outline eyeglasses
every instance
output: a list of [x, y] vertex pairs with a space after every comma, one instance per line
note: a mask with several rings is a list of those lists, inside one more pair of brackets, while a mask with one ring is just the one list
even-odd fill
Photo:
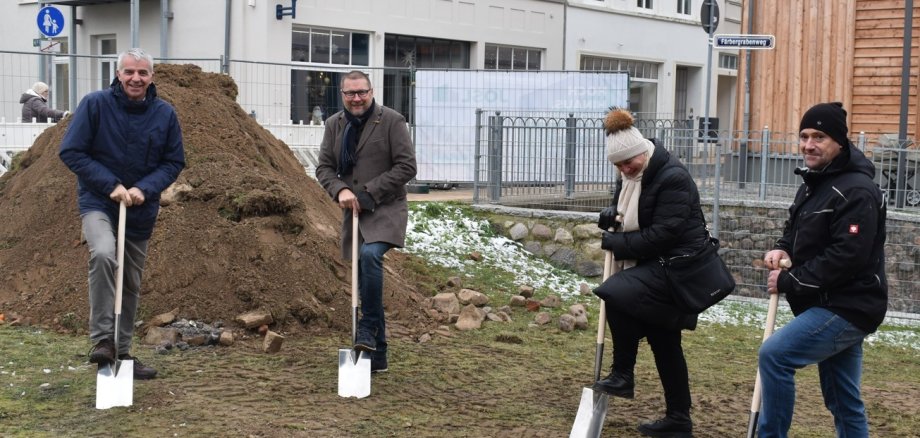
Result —
[[342, 94], [349, 98], [352, 98], [356, 96], [361, 97], [365, 97], [370, 93], [371, 89], [364, 89], [362, 90], [356, 90], [342, 91]]

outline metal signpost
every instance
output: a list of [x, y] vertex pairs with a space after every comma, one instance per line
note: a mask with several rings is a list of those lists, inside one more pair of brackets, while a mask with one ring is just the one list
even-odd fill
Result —
[[[708, 34], [707, 45], [707, 68], [705, 94], [705, 102], [703, 131], [707, 145], [709, 141], [710, 127], [710, 121], [709, 116], [710, 108], [712, 44], [713, 36], [719, 23], [720, 14], [718, 4], [716, 0], [703, 0], [701, 7], [701, 19], [703, 30]], [[718, 238], [719, 233], [719, 207], [720, 173], [721, 153], [716, 153], [715, 170], [714, 201], [712, 215], [712, 236]], [[720, 152], [718, 141], [715, 145], [717, 152]]]
[[[44, 41], [48, 44], [43, 44], [40, 38], [32, 41], [34, 46], [37, 40], [40, 52], [45, 53], [55, 53], [60, 51], [60, 47], [59, 43], [53, 41], [52, 37], [58, 36], [63, 31], [65, 23], [64, 16], [60, 10], [51, 6], [46, 6], [39, 9], [36, 19], [37, 26], [40, 33], [48, 39]], [[50, 83], [50, 79], [52, 76], [51, 68], [52, 62], [50, 57], [42, 57], [44, 66], [43, 80]]]

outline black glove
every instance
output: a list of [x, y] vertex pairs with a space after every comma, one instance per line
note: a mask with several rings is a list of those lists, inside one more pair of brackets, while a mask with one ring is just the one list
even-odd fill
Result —
[[372, 196], [368, 192], [364, 191], [360, 191], [356, 194], [361, 210], [373, 213], [376, 206], [376, 203]]
[[614, 247], [614, 241], [617, 237], [616, 238], [617, 233], [614, 232], [604, 231], [602, 236], [601, 249], [608, 251], [613, 251]]
[[618, 229], [620, 224], [616, 220], [617, 212], [615, 207], [610, 206], [603, 209], [600, 213], [598, 223], [598, 227], [605, 231], [612, 227], [616, 230]]

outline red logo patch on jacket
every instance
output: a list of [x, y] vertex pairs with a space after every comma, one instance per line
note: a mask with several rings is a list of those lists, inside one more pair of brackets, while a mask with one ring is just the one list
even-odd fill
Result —
[[850, 224], [849, 226], [849, 230], [848, 230], [850, 234], [854, 234], [854, 235], [859, 233], [859, 225], [857, 224]]

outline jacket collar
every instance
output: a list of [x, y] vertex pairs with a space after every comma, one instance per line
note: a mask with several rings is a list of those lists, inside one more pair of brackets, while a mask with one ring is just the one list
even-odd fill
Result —
[[140, 113], [145, 112], [152, 102], [158, 98], [158, 94], [154, 83], [152, 83], [148, 86], [144, 100], [138, 101], [129, 99], [123, 89], [121, 82], [115, 77], [112, 82], [110, 89], [118, 102], [126, 111]]

